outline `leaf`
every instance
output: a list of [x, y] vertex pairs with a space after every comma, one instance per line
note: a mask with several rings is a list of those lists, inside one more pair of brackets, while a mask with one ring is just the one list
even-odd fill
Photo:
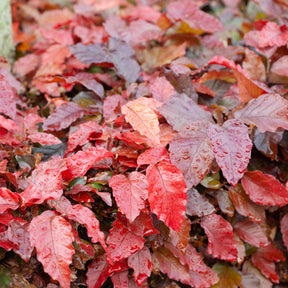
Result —
[[152, 271], [152, 260], [151, 255], [149, 249], [145, 246], [140, 250], [138, 251], [134, 254], [128, 257], [128, 266], [134, 270], [133, 275], [134, 278], [138, 286], [140, 286], [146, 281], [147, 277], [149, 277]]
[[151, 211], [157, 215], [159, 219], [165, 222], [167, 226], [171, 228], [176, 231], [179, 231], [185, 215], [186, 209], [187, 198], [186, 191], [186, 186], [183, 175], [179, 169], [175, 166], [168, 163], [162, 162], [156, 165], [152, 164], [148, 167], [146, 171], [147, 179], [149, 185], [148, 192], [148, 198], [150, 205]]
[[108, 249], [107, 251], [109, 259], [109, 263], [117, 262], [122, 260], [137, 252], [139, 250], [143, 248], [145, 240], [142, 235], [138, 235], [133, 232], [126, 226], [120, 221], [117, 219], [113, 222], [113, 226], [107, 239]]
[[113, 287], [116, 288], [129, 288], [128, 270], [124, 270], [126, 271], [121, 271], [113, 274], [111, 277], [111, 279], [113, 283]]
[[8, 116], [13, 119], [15, 119], [16, 115], [16, 103], [13, 90], [8, 81], [1, 73], [0, 76], [0, 91], [1, 103], [0, 112], [7, 115]]
[[0, 127], [1, 127], [9, 131], [21, 131], [20, 127], [12, 120], [6, 118], [1, 115], [0, 116]]
[[229, 195], [238, 213], [244, 216], [248, 216], [250, 220], [256, 222], [261, 222], [265, 223], [266, 220], [265, 211], [264, 207], [252, 202], [248, 196], [240, 185], [238, 185], [234, 188], [230, 187], [229, 190]]
[[259, 37], [259, 48], [263, 48], [267, 46], [278, 46], [276, 47], [284, 46], [287, 44], [288, 38], [288, 31], [286, 25], [281, 26], [274, 22], [267, 22], [266, 24], [260, 32]]
[[44, 120], [43, 125], [43, 131], [59, 131], [68, 127], [76, 120], [83, 117], [84, 113], [83, 109], [78, 105], [76, 103], [70, 102], [66, 102], [68, 103], [64, 103], [57, 108], [52, 114], [50, 114], [48, 118]]
[[121, 109], [122, 112], [125, 116], [125, 120], [130, 123], [135, 130], [139, 131], [140, 134], [147, 137], [156, 144], [160, 144], [160, 140], [159, 135], [160, 131], [158, 118], [156, 113], [147, 105], [149, 102], [146, 104], [141, 101], [141, 98], [131, 101], [124, 105]]
[[38, 153], [42, 155], [41, 160], [43, 161], [47, 161], [54, 156], [54, 157], [58, 155], [59, 156], [62, 158], [64, 157], [67, 146], [67, 144], [63, 142], [61, 144], [55, 145], [46, 145], [39, 147], [32, 147], [32, 152], [33, 154], [37, 154]]
[[90, 137], [94, 134], [102, 134], [101, 126], [96, 122], [90, 121], [88, 121], [84, 123], [79, 125], [77, 130], [73, 132], [69, 135], [68, 144], [68, 146], [65, 154], [67, 155], [71, 152], [78, 146], [82, 146], [86, 144], [89, 140]]
[[285, 206], [288, 202], [288, 192], [286, 188], [272, 175], [264, 174], [260, 171], [246, 171], [241, 181], [243, 187], [245, 191], [249, 196], [252, 201], [258, 204], [265, 205], [275, 206], [276, 205]]
[[[132, 48], [126, 43], [120, 40], [113, 38], [108, 39], [108, 44], [107, 48], [104, 44], [92, 44], [84, 45], [80, 43], [69, 47], [69, 48], [73, 55], [77, 58], [83, 63], [89, 65], [93, 63], [97, 64], [104, 63], [112, 63], [117, 69], [120, 75], [124, 77], [126, 81], [132, 83], [136, 81], [139, 76], [140, 71], [140, 67], [138, 63], [133, 58], [135, 54]], [[126, 68], [129, 67], [129, 69]]]
[[141, 154], [139, 156], [137, 159], [137, 163], [139, 166], [144, 165], [155, 164], [158, 162], [164, 162], [171, 163], [170, 157], [168, 152], [165, 147], [160, 147], [156, 148], [151, 148], [147, 150]]
[[72, 228], [70, 225], [63, 217], [59, 216], [53, 211], [46, 211], [32, 219], [29, 228], [31, 245], [37, 248], [37, 259], [42, 263], [45, 272], [49, 274], [54, 279], [59, 281], [60, 285], [64, 288], [70, 288], [70, 277], [71, 273], [69, 266], [72, 262], [72, 256], [74, 253], [74, 249], [71, 242], [75, 240], [72, 232]]
[[241, 179], [247, 167], [251, 155], [252, 143], [249, 137], [248, 128], [240, 121], [236, 119], [233, 119], [225, 121], [221, 128], [217, 125], [211, 125], [208, 129], [208, 133], [210, 140], [211, 145], [216, 158], [217, 162], [220, 167], [222, 171], [224, 176], [231, 185], [235, 187], [240, 179]]
[[117, 94], [106, 97], [104, 100], [103, 107], [103, 115], [106, 121], [110, 121], [108, 122], [115, 120], [121, 113], [121, 107], [125, 105], [127, 102], [127, 101], [123, 95], [122, 95]]
[[256, 125], [260, 132], [267, 132], [265, 131], [275, 132], [279, 127], [281, 128], [288, 129], [288, 120], [287, 116], [288, 110], [288, 101], [284, 98], [277, 94], [263, 94], [256, 99], [252, 99], [247, 105], [246, 107], [235, 112], [234, 115], [237, 118], [248, 124], [252, 124]]
[[245, 70], [244, 70], [238, 65], [237, 65], [232, 61], [222, 56], [215, 56], [209, 61], [208, 65], [215, 64], [222, 65], [228, 68], [232, 69], [233, 72], [236, 79], [237, 79], [239, 91], [239, 95], [241, 99], [242, 102], [247, 102], [254, 98], [260, 97], [259, 96], [264, 93], [268, 93], [264, 89], [250, 79], [249, 78]]
[[[244, 262], [242, 270], [245, 274], [244, 275], [252, 275], [253, 279], [256, 279], [259, 284], [261, 288], [272, 288], [273, 285], [272, 284], [266, 277], [264, 277], [262, 273], [252, 265], [250, 261], [245, 261], [245, 264]], [[242, 285], [241, 286], [242, 282], [240, 285], [241, 288], [248, 288], [253, 287], [251, 286], [246, 286]], [[247, 282], [243, 282], [247, 285], [248, 283], [251, 285], [251, 280], [250, 281], [246, 279]], [[254, 287], [259, 287], [257, 286], [253, 286]], [[255, 281], [252, 282], [253, 283], [255, 283]], [[242, 277], [243, 278], [245, 276], [242, 276]]]
[[57, 145], [62, 143], [60, 139], [59, 139], [53, 135], [49, 133], [35, 132], [37, 133], [30, 134], [27, 138], [31, 140], [34, 143], [38, 143], [42, 145]]
[[66, 164], [67, 168], [68, 169], [63, 172], [63, 177], [68, 180], [71, 180], [76, 177], [81, 177], [85, 175], [88, 170], [92, 167], [92, 165], [101, 160], [107, 157], [113, 157], [113, 153], [106, 150], [102, 148], [91, 147], [84, 151], [79, 151], [76, 153], [66, 158]]
[[226, 214], [230, 217], [233, 217], [234, 215], [235, 209], [233, 204], [229, 196], [229, 194], [227, 190], [223, 189], [219, 189], [216, 193], [216, 198], [218, 202], [219, 207], [222, 212], [222, 213]]
[[60, 213], [69, 219], [82, 224], [87, 228], [87, 232], [88, 236], [92, 238], [92, 242], [96, 243], [100, 242], [104, 249], [106, 248], [105, 239], [104, 233], [100, 231], [100, 224], [94, 214], [89, 208], [85, 207], [80, 204], [72, 205], [68, 199], [63, 196], [58, 200], [49, 200], [49, 205], [54, 208]]
[[28, 186], [23, 192], [19, 194], [23, 199], [25, 205], [40, 204], [49, 199], [59, 199], [63, 193], [63, 182], [61, 172], [66, 169], [64, 161], [60, 157], [56, 157], [46, 162], [43, 162], [39, 164], [28, 179]]
[[264, 247], [270, 244], [264, 232], [260, 226], [254, 222], [248, 220], [244, 220], [240, 222], [239, 222], [234, 225], [234, 229], [237, 234], [238, 234], [240, 238], [251, 245], [258, 247]]
[[114, 175], [109, 181], [109, 185], [113, 190], [113, 195], [119, 208], [120, 208], [122, 213], [126, 215], [127, 219], [131, 222], [133, 222], [143, 208], [145, 208], [145, 201], [148, 197], [148, 183], [145, 175], [137, 171], [133, 171], [127, 177], [123, 175]]
[[163, 247], [162, 247], [156, 251], [152, 254], [152, 260], [154, 268], [157, 267], [157, 269], [168, 275], [168, 277], [177, 281], [181, 281], [184, 284], [189, 284], [190, 280], [189, 270], [187, 265], [182, 265], [178, 259], [167, 249]]
[[187, 195], [188, 199], [186, 209], [186, 214], [190, 216], [195, 216], [202, 217], [216, 212], [215, 207], [211, 204], [207, 198], [199, 193], [195, 188], [191, 188], [191, 189], [187, 191]]
[[186, 22], [193, 30], [213, 33], [218, 31], [222, 31], [224, 28], [220, 21], [207, 13], [204, 12], [199, 9], [197, 4], [188, 0], [182, 0], [184, 1], [170, 3], [167, 7], [168, 14], [175, 20], [180, 20]]
[[241, 276], [231, 267], [227, 265], [225, 265], [221, 263], [216, 263], [212, 268], [218, 275], [219, 279], [220, 279], [218, 283], [213, 286], [213, 288], [238, 288], [239, 285], [241, 281]]
[[176, 91], [175, 89], [169, 81], [164, 77], [157, 77], [153, 82], [151, 86], [150, 87], [151, 93], [152, 91], [153, 98], [161, 102], [165, 102], [176, 95]]
[[282, 236], [283, 241], [286, 248], [288, 251], [288, 214], [285, 214], [283, 218], [281, 220], [280, 225]]
[[16, 210], [19, 206], [21, 202], [21, 198], [19, 197], [17, 193], [14, 193], [8, 189], [3, 187], [0, 187], [0, 214], [1, 214], [7, 210], [10, 209]]
[[78, 83], [84, 86], [88, 89], [92, 91], [96, 94], [100, 96], [102, 99], [104, 96], [104, 89], [102, 85], [103, 84], [101, 84], [95, 80], [95, 76], [93, 74], [85, 72], [79, 72], [73, 76], [63, 77], [58, 76], [54, 77], [53, 82], [63, 82], [69, 84], [73, 84]]
[[[171, 98], [162, 105], [159, 109], [160, 113], [165, 117], [168, 123], [172, 126], [174, 130], [180, 131], [184, 127], [194, 123], [195, 120], [199, 120], [208, 121], [213, 123], [213, 121], [210, 113], [202, 109], [192, 100], [184, 94], [179, 94], [176, 96]], [[181, 117], [178, 116], [181, 115]]]
[[30, 235], [28, 231], [29, 224], [28, 223], [23, 225], [16, 220], [12, 220], [9, 224], [7, 232], [7, 236], [10, 241], [17, 246], [17, 248], [13, 248], [14, 252], [18, 254], [25, 262], [29, 262], [31, 256], [34, 248], [31, 246], [30, 241]]
[[286, 55], [281, 57], [278, 60], [273, 63], [271, 68], [271, 72], [282, 76], [288, 76], [288, 74], [285, 68], [286, 67], [287, 67], [288, 60], [288, 56]]
[[208, 238], [208, 245], [207, 252], [217, 258], [228, 261], [237, 261], [237, 249], [233, 234], [233, 229], [230, 223], [222, 218], [221, 215], [213, 214], [203, 217], [200, 223], [202, 228], [204, 229], [206, 234]]
[[92, 263], [88, 265], [88, 270], [86, 274], [87, 278], [86, 282], [88, 286], [88, 288], [100, 288], [105, 281], [106, 281], [107, 277], [112, 275], [108, 271], [109, 264], [107, 263], [105, 255], [101, 255], [103, 256], [98, 256]]
[[188, 189], [199, 184], [203, 179], [208, 172], [211, 166], [214, 156], [207, 133], [207, 130], [209, 126], [209, 123], [205, 121], [195, 121], [188, 126], [183, 127], [170, 143], [169, 146], [170, 155], [172, 164], [179, 168], [182, 172]]

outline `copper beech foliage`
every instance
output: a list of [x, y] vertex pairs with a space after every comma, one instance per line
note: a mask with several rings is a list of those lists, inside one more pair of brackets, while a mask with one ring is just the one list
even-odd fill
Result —
[[0, 287], [95, 288], [113, 287], [130, 288], [188, 287], [205, 288], [266, 288], [287, 286], [288, 210], [287, 172], [288, 150], [288, 80], [287, 76], [288, 6], [286, 1], [196, 0], [121, 0], [98, 0], [50, 1], [25, 0], [12, 2], [14, 38], [16, 57], [12, 67], [4, 58], [0, 62]]

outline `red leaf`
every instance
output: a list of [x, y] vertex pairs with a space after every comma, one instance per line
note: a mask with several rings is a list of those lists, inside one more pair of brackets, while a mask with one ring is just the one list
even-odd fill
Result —
[[233, 233], [233, 229], [230, 223], [222, 218], [221, 215], [214, 214], [203, 217], [200, 223], [206, 234], [208, 238], [208, 245], [207, 252], [217, 258], [228, 261], [237, 261], [237, 248], [236, 243], [234, 239]]
[[12, 212], [10, 211], [12, 210], [7, 210], [3, 213], [1, 213], [0, 222], [0, 223], [5, 225], [7, 226], [10, 222], [14, 220], [18, 223], [22, 225], [26, 224], [28, 222], [22, 219], [23, 218], [13, 216]]
[[9, 131], [21, 131], [20, 127], [12, 120], [6, 118], [1, 115], [0, 116], [0, 127], [5, 129]]
[[112, 283], [113, 281], [113, 287], [116, 288], [129, 288], [128, 270], [124, 270], [126, 271], [121, 271], [113, 274], [111, 277]]
[[71, 273], [69, 266], [72, 262], [72, 256], [74, 253], [74, 249], [72, 245], [74, 238], [71, 225], [62, 217], [52, 211], [46, 211], [32, 219], [29, 228], [31, 245], [37, 248], [37, 259], [42, 263], [45, 272], [49, 274], [54, 279], [59, 281], [60, 285], [64, 288], [69, 288], [71, 280], [70, 277]]
[[107, 263], [105, 255], [101, 255], [103, 256], [100, 256], [90, 264], [88, 266], [88, 270], [86, 275], [87, 277], [87, 282], [88, 288], [100, 288], [105, 281], [106, 281], [107, 277], [112, 275], [108, 272], [108, 270], [109, 264]]
[[28, 54], [20, 58], [14, 63], [13, 70], [14, 73], [20, 75], [18, 76], [22, 77], [36, 70], [40, 63], [40, 57], [37, 55], [33, 53], [29, 54]]
[[187, 212], [186, 210], [187, 215], [191, 216], [195, 216], [202, 217], [216, 212], [215, 207], [211, 204], [207, 198], [199, 193], [195, 188], [191, 188], [191, 189], [187, 191], [188, 200], [187, 203]]
[[3, 187], [0, 187], [0, 214], [1, 214], [8, 209], [11, 209], [16, 210], [19, 206], [21, 202], [21, 198], [19, 197], [17, 193], [14, 193], [8, 189]]
[[192, 29], [207, 32], [213, 33], [215, 32], [224, 30], [224, 28], [220, 21], [207, 13], [204, 12], [199, 9], [197, 4], [188, 0], [182, 0], [184, 1], [174, 2], [170, 3], [167, 7], [168, 14], [175, 20], [180, 20], [187, 23]]
[[66, 164], [67, 168], [68, 169], [63, 172], [63, 177], [68, 180], [72, 180], [75, 177], [80, 177], [85, 175], [87, 171], [91, 168], [93, 164], [107, 157], [113, 157], [113, 153], [110, 152], [102, 148], [91, 147], [85, 151], [80, 151], [75, 154], [71, 155], [70, 157], [66, 158]]
[[69, 137], [68, 142], [68, 146], [65, 155], [67, 155], [71, 152], [78, 146], [82, 146], [86, 144], [89, 140], [89, 137], [93, 134], [102, 134], [101, 127], [97, 122], [89, 121], [79, 125], [78, 129], [70, 134]]
[[17, 221], [18, 220], [14, 220], [9, 223], [9, 224], [7, 232], [8, 239], [18, 247], [13, 248], [14, 252], [18, 254], [25, 262], [29, 262], [32, 253], [34, 248], [31, 246], [30, 241], [30, 235], [28, 231], [29, 224], [28, 223], [23, 225], [15, 221]]
[[[148, 105], [148, 101], [143, 102], [141, 98], [131, 101], [124, 105], [121, 109], [122, 113], [125, 115], [125, 120], [130, 123], [135, 130], [139, 131], [140, 134], [148, 138], [156, 144], [160, 144], [160, 140], [159, 135], [160, 131], [158, 117], [156, 113]], [[153, 106], [153, 103], [149, 104]]]
[[248, 129], [240, 120], [235, 119], [225, 121], [222, 127], [220, 127], [217, 125], [210, 125], [208, 132], [210, 142], [218, 164], [222, 170], [223, 174], [227, 180], [232, 186], [236, 186], [238, 182], [242, 177], [246, 169], [250, 159], [252, 146], [252, 142], [249, 137]]
[[266, 219], [265, 215], [265, 211], [264, 207], [256, 204], [257, 203], [252, 202], [243, 189], [240, 185], [238, 185], [234, 188], [230, 187], [229, 190], [229, 195], [238, 213], [244, 216], [248, 216], [250, 220], [256, 222], [264, 222], [265, 224]]
[[284, 98], [277, 94], [265, 94], [260, 96], [256, 99], [252, 99], [244, 108], [239, 110], [234, 113], [234, 116], [248, 124], [252, 124], [256, 125], [258, 129], [262, 132], [269, 131], [274, 132], [280, 127], [288, 130], [288, 119], [287, 115], [288, 111], [288, 101]]
[[128, 266], [134, 270], [133, 276], [135, 280], [139, 287], [140, 286], [146, 281], [147, 277], [149, 277], [152, 271], [152, 262], [151, 255], [149, 250], [145, 245], [143, 248], [128, 258]]
[[145, 175], [139, 172], [135, 171], [130, 173], [127, 177], [123, 175], [115, 175], [111, 178], [109, 182], [109, 186], [113, 188], [113, 194], [116, 200], [116, 202], [122, 213], [126, 215], [127, 219], [132, 223], [140, 213], [141, 209], [145, 208], [145, 201], [148, 197], [148, 184]]
[[59, 139], [53, 135], [48, 133], [36, 132], [37, 133], [30, 134], [27, 138], [31, 140], [34, 143], [38, 143], [42, 145], [57, 145], [62, 143], [60, 139]]
[[[172, 126], [174, 130], [180, 131], [181, 129], [197, 120], [209, 121], [209, 122], [213, 123], [213, 121], [210, 113], [202, 109], [192, 100], [185, 94], [179, 94], [176, 96], [171, 98], [162, 105], [159, 109], [160, 113], [165, 117], [168, 123]], [[181, 117], [178, 116], [181, 115]]]
[[244, 220], [235, 224], [234, 229], [239, 236], [243, 240], [251, 245], [258, 247], [264, 247], [270, 244], [264, 232], [260, 226], [254, 222], [248, 220]]
[[147, 169], [146, 173], [148, 182], [149, 183], [148, 198], [152, 212], [156, 214], [160, 220], [164, 221], [168, 227], [171, 227], [174, 231], [179, 231], [185, 215], [186, 209], [187, 198], [186, 191], [186, 186], [183, 175], [179, 169], [175, 166], [168, 163], [162, 162], [156, 165], [151, 164]]
[[176, 95], [176, 91], [175, 89], [169, 81], [164, 77], [157, 77], [153, 82], [153, 83], [150, 87], [150, 89], [153, 95], [154, 96], [152, 97], [161, 102], [164, 102]]
[[129, 230], [127, 226], [117, 219], [113, 222], [113, 226], [107, 239], [107, 243], [109, 246], [107, 251], [108, 255], [109, 263], [120, 261], [126, 258], [135, 253], [139, 250], [143, 248], [145, 240], [143, 237], [136, 234]]
[[13, 90], [8, 81], [1, 73], [0, 76], [0, 93], [1, 101], [0, 112], [7, 115], [8, 116], [13, 119], [15, 119], [16, 115], [16, 103]]
[[262, 247], [258, 249], [257, 250], [254, 254], [254, 255], [257, 254], [257, 256], [261, 257], [267, 260], [278, 262], [283, 261], [286, 259], [282, 251], [276, 247], [271, 243], [268, 246]]
[[99, 222], [92, 211], [88, 208], [83, 206], [80, 204], [75, 205], [71, 205], [70, 201], [63, 196], [58, 200], [49, 200], [48, 204], [69, 219], [77, 222], [83, 224], [87, 228], [87, 232], [88, 236], [92, 238], [92, 242], [97, 243], [95, 242], [100, 242], [104, 249], [106, 247], [104, 233], [100, 231], [100, 226]]
[[254, 266], [258, 268], [265, 277], [270, 278], [273, 282], [278, 284], [279, 282], [279, 277], [276, 271], [276, 267], [274, 262], [258, 256], [257, 253], [253, 255], [251, 259]]
[[5, 130], [7, 129], [1, 128], [0, 129], [0, 143], [2, 144], [6, 144], [12, 146], [19, 145], [20, 143], [20, 141], [14, 136], [12, 132]]
[[214, 156], [207, 133], [207, 130], [209, 126], [209, 123], [205, 121], [195, 121], [188, 126], [182, 128], [182, 129], [174, 138], [170, 143], [169, 147], [171, 162], [182, 171], [188, 189], [199, 184], [203, 179], [208, 172], [212, 163]]
[[168, 152], [165, 147], [160, 147], [156, 148], [151, 148], [147, 150], [141, 154], [139, 156], [137, 159], [137, 163], [139, 166], [144, 165], [155, 164], [158, 162], [164, 162], [171, 163], [170, 157]]
[[207, 271], [205, 274], [189, 270], [190, 279], [190, 283], [189, 283], [192, 287], [199, 288], [206, 288], [211, 287], [216, 284], [219, 280], [219, 279], [216, 272], [209, 267], [207, 265]]
[[281, 227], [282, 238], [285, 246], [288, 251], [288, 214], [286, 214], [281, 220], [280, 229]]
[[288, 203], [288, 192], [286, 188], [274, 177], [272, 175], [264, 174], [260, 171], [246, 171], [241, 181], [243, 187], [245, 191], [253, 202], [263, 205], [269, 205], [273, 206], [278, 205], [283, 206]]
[[43, 131], [59, 131], [68, 127], [76, 120], [83, 117], [84, 113], [83, 109], [80, 106], [73, 102], [68, 102], [59, 106], [48, 118], [44, 120], [43, 127]]
[[103, 108], [103, 115], [106, 121], [112, 121], [116, 119], [121, 113], [121, 107], [127, 103], [127, 100], [121, 95], [116, 94], [114, 95], [108, 96], [108, 97], [104, 99]]
[[32, 173], [32, 174], [28, 179], [28, 186], [23, 192], [19, 194], [23, 199], [25, 205], [38, 204], [42, 203], [48, 199], [59, 199], [63, 193], [63, 182], [61, 172], [66, 168], [63, 159], [56, 157], [58, 158], [51, 159], [45, 162], [40, 163]]

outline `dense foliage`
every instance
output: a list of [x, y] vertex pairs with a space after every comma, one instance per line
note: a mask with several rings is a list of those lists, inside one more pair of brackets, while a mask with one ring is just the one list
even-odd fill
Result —
[[23, 0], [12, 2], [14, 41], [17, 55], [12, 66], [2, 58], [0, 68], [0, 252], [0, 286], [28, 288], [111, 287], [132, 288], [141, 287], [252, 288], [286, 287], [288, 280], [287, 252], [288, 244], [288, 168], [288, 99], [288, 48], [288, 1], [257, 0], [253, 1], [227, 0], [218, 1], [196, 0], [167, 1], [161, 0]]

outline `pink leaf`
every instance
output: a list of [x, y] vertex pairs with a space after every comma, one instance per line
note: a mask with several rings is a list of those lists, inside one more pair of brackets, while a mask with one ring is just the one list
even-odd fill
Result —
[[71, 273], [69, 266], [72, 262], [72, 256], [74, 253], [74, 249], [72, 245], [74, 238], [70, 224], [62, 217], [57, 215], [54, 211], [45, 211], [40, 215], [35, 217], [31, 222], [29, 228], [31, 245], [36, 247], [38, 260], [42, 263], [45, 272], [49, 274], [54, 279], [59, 281], [60, 285], [64, 288], [70, 288], [71, 279], [70, 278]]
[[84, 113], [83, 109], [78, 105], [75, 103], [71, 102], [67, 102], [59, 106], [48, 118], [44, 120], [43, 127], [43, 131], [59, 131], [68, 127], [76, 120], [79, 118], [83, 117]]
[[13, 248], [14, 252], [18, 254], [25, 262], [29, 262], [31, 256], [34, 248], [31, 246], [30, 241], [30, 235], [28, 231], [29, 224], [21, 224], [16, 220], [12, 220], [9, 224], [7, 232], [8, 239], [17, 246], [17, 248]]
[[263, 48], [267, 46], [278, 46], [276, 47], [284, 46], [287, 44], [288, 38], [288, 31], [286, 25], [281, 26], [274, 22], [267, 22], [266, 24], [260, 32], [259, 37], [259, 48]]
[[281, 220], [280, 226], [281, 230], [282, 236], [283, 241], [286, 248], [288, 251], [288, 214], [286, 214]]
[[127, 100], [121, 95], [116, 94], [114, 95], [108, 96], [108, 97], [104, 99], [103, 108], [103, 115], [106, 121], [112, 121], [116, 119], [121, 113], [121, 107], [125, 105], [127, 102]]
[[11, 209], [16, 210], [19, 206], [21, 202], [21, 198], [19, 197], [17, 193], [14, 193], [8, 189], [3, 187], [0, 187], [0, 214], [1, 214], [8, 209]]
[[128, 257], [128, 266], [134, 270], [133, 276], [135, 280], [139, 287], [140, 286], [146, 281], [147, 277], [149, 277], [152, 271], [152, 262], [151, 255], [149, 250], [145, 245], [143, 248], [134, 254]]
[[235, 119], [225, 121], [222, 127], [220, 127], [217, 125], [210, 125], [208, 132], [210, 142], [218, 164], [222, 170], [223, 174], [227, 180], [232, 186], [236, 186], [238, 182], [242, 177], [246, 169], [250, 159], [252, 146], [252, 142], [249, 137], [248, 129], [240, 120]]
[[234, 229], [239, 236], [243, 240], [251, 245], [258, 247], [264, 247], [270, 244], [268, 240], [267, 237], [261, 227], [257, 224], [251, 221], [247, 220], [244, 220], [234, 225]]
[[8, 81], [1, 73], [0, 76], [0, 93], [1, 101], [0, 112], [7, 115], [8, 116], [13, 119], [15, 119], [16, 115], [16, 103], [13, 90]]
[[168, 14], [175, 20], [180, 20], [187, 23], [192, 29], [197, 30], [202, 30], [206, 32], [214, 33], [215, 32], [224, 30], [224, 28], [220, 21], [207, 13], [200, 10], [197, 4], [191, 1], [187, 0], [181, 1], [176, 1], [169, 4], [167, 8]]
[[208, 238], [208, 245], [207, 252], [217, 258], [228, 261], [237, 261], [237, 248], [236, 243], [234, 239], [233, 233], [233, 229], [230, 223], [222, 218], [221, 215], [214, 214], [203, 217], [200, 223], [206, 234]]
[[153, 95], [154, 96], [152, 97], [161, 102], [164, 102], [171, 98], [177, 94], [175, 89], [169, 81], [164, 77], [157, 77], [153, 82], [153, 83], [150, 87], [150, 89]]
[[48, 133], [37, 132], [32, 134], [31, 134], [27, 137], [34, 143], [38, 143], [42, 145], [57, 145], [62, 143], [60, 139], [59, 139], [53, 135]]
[[132, 223], [140, 213], [141, 209], [145, 208], [145, 201], [148, 197], [148, 184], [145, 175], [139, 172], [135, 171], [130, 173], [128, 177], [120, 174], [119, 175], [115, 175], [111, 178], [109, 182], [109, 186], [113, 188], [113, 194], [116, 200], [116, 202], [122, 213], [126, 215], [127, 219]]
[[186, 210], [187, 215], [191, 216], [195, 216], [202, 217], [216, 212], [216, 211], [215, 207], [211, 204], [207, 198], [198, 192], [195, 188], [191, 188], [191, 189], [187, 191], [187, 195], [188, 199], [187, 203]]
[[148, 198], [150, 205], [151, 211], [157, 215], [159, 219], [165, 222], [167, 226], [172, 228], [174, 230], [179, 231], [180, 228], [183, 221], [186, 210], [187, 197], [186, 192], [186, 186], [183, 175], [179, 169], [175, 166], [168, 163], [162, 162], [156, 165], [151, 164], [147, 169], [146, 173], [148, 182], [149, 183]]
[[279, 58], [279, 59], [272, 64], [271, 71], [272, 73], [276, 73], [276, 74], [284, 76], [288, 76], [287, 69], [284, 68], [287, 67], [288, 61], [288, 56], [286, 55]]
[[[160, 140], [159, 135], [160, 131], [158, 117], [157, 115], [147, 104], [142, 101], [141, 102], [142, 98], [140, 98], [129, 102], [123, 106], [122, 106], [121, 110], [125, 117], [126, 121], [130, 123], [135, 130], [139, 131], [140, 134], [148, 138], [156, 144], [160, 144]], [[153, 103], [150, 104], [153, 105]]]
[[207, 133], [207, 130], [209, 126], [209, 123], [205, 121], [195, 121], [188, 126], [183, 127], [182, 129], [174, 138], [170, 143], [169, 147], [171, 162], [182, 171], [188, 189], [199, 184], [203, 179], [208, 172], [212, 163], [214, 156]]
[[272, 175], [264, 174], [260, 171], [246, 171], [241, 181], [243, 187], [245, 191], [253, 202], [263, 205], [269, 205], [273, 206], [278, 205], [283, 206], [288, 203], [288, 192], [286, 188], [274, 177]]
[[113, 157], [113, 153], [110, 152], [102, 148], [91, 147], [85, 151], [80, 151], [66, 158], [66, 162], [67, 170], [63, 172], [63, 177], [68, 180], [72, 180], [75, 177], [79, 177], [84, 176], [89, 169], [90, 169], [93, 164], [107, 157]]
[[128, 269], [127, 270], [118, 272], [113, 274], [111, 277], [111, 279], [113, 283], [113, 287], [116, 288], [129, 288]]
[[0, 127], [5, 129], [9, 131], [21, 131], [20, 127], [12, 120], [6, 118], [1, 115], [0, 116]]
[[256, 125], [258, 129], [262, 132], [269, 131], [274, 132], [280, 127], [288, 130], [288, 119], [287, 115], [288, 111], [288, 101], [284, 98], [277, 94], [263, 94], [256, 99], [252, 99], [244, 108], [239, 110], [234, 113], [235, 117], [243, 121], [248, 124], [252, 124]]

